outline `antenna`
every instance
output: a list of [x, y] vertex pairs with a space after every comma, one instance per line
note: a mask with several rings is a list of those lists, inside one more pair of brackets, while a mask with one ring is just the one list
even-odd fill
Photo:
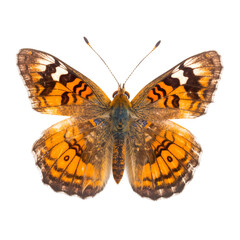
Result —
[[150, 54], [158, 47], [161, 42], [160, 39], [155, 45], [153, 49], [139, 62], [129, 75], [125, 81], [123, 85], [124, 87], [126, 83], [133, 73], [137, 68]]
[[111, 74], [116, 81], [119, 87], [120, 87], [120, 85], [118, 81], [114, 75], [109, 67], [99, 54], [93, 49], [88, 40], [86, 37], [83, 37], [85, 42], [87, 43], [87, 44], [95, 53], [102, 61], [104, 64], [108, 69]]

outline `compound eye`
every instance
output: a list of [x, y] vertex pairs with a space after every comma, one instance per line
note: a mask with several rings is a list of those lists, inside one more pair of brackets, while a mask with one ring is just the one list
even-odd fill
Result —
[[124, 94], [127, 96], [128, 100], [130, 97], [130, 95], [126, 90]]
[[118, 96], [118, 91], [115, 91], [112, 96], [114, 98], [117, 94]]

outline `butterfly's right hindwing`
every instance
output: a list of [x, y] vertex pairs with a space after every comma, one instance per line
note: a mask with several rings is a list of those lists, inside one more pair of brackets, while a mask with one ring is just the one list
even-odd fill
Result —
[[194, 169], [198, 164], [199, 156], [201, 151], [201, 147], [195, 140], [193, 135], [189, 131], [178, 125], [168, 120], [162, 122], [158, 124], [154, 124], [148, 121], [138, 119], [132, 123], [127, 137], [126, 152], [126, 160], [129, 180], [134, 191], [144, 197], [148, 197], [152, 199], [157, 199], [161, 197], [169, 197], [175, 193], [178, 193], [182, 191], [186, 183], [192, 178]]

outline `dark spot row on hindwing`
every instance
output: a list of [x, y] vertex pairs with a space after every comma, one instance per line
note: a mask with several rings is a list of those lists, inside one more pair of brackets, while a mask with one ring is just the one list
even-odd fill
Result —
[[[179, 172], [179, 169], [180, 171], [182, 167], [180, 163], [177, 167], [171, 169], [171, 171], [169, 173], [164, 175], [165, 174], [161, 174], [160, 177], [154, 179], [155, 184], [156, 183], [160, 181], [169, 179], [170, 178], [175, 174], [173, 173]], [[143, 177], [143, 181], [151, 181], [153, 180], [148, 177], [145, 177], [144, 179]]]
[[81, 146], [78, 144], [77, 143], [76, 139], [72, 139], [71, 141], [65, 141], [68, 143], [69, 147], [69, 149], [74, 149], [76, 153], [77, 156], [81, 157], [82, 155], [83, 150]]
[[[171, 178], [174, 174], [174, 173], [179, 172], [179, 169], [180, 171], [182, 167], [180, 163], [177, 167], [171, 169], [171, 171], [167, 174], [161, 174], [160, 177], [154, 179], [155, 184], [157, 182]], [[150, 181], [152, 180], [148, 178], [144, 178], [143, 181], [146, 180]]]
[[[68, 173], [66, 170], [64, 173], [65, 176], [69, 178], [73, 178], [79, 180], [83, 180], [83, 179], [87, 181], [88, 180], [92, 180], [92, 177], [84, 176]], [[62, 173], [65, 169], [58, 167], [57, 167], [56, 163], [53, 167], [54, 170], [60, 173]], [[57, 180], [60, 178], [56, 177], [52, 176], [53, 175], [48, 175], [47, 177], [52, 180]], [[66, 182], [62, 182], [62, 183], [67, 185], [70, 183]], [[44, 182], [44, 179], [43, 180]]]
[[158, 157], [162, 155], [162, 151], [167, 150], [168, 150], [169, 146], [174, 143], [170, 142], [172, 141], [167, 140], [163, 140], [160, 146], [159, 144], [155, 150], [156, 157]]

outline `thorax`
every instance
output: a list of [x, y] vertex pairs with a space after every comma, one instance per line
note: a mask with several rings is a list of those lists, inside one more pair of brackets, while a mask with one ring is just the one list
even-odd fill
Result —
[[116, 95], [111, 103], [111, 115], [113, 126], [113, 131], [116, 132], [123, 132], [123, 133], [127, 131], [130, 115], [131, 104], [128, 99], [126, 95], [123, 93], [121, 92], [117, 95]]

